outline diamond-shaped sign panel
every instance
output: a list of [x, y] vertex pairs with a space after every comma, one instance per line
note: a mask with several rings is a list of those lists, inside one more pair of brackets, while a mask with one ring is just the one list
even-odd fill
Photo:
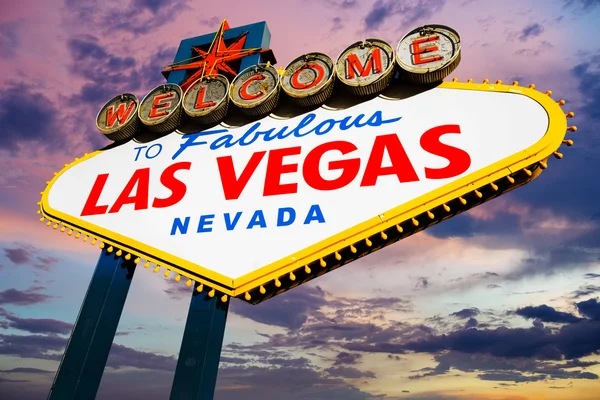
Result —
[[193, 134], [172, 133], [147, 143], [129, 142], [85, 156], [66, 167], [54, 177], [43, 194], [41, 208], [49, 223], [86, 236], [125, 256], [140, 258], [145, 265], [160, 266], [223, 292], [256, 303], [324, 273], [532, 180], [546, 167], [547, 159], [561, 144], [567, 128], [564, 111], [551, 98], [532, 89], [503, 85], [447, 83], [407, 98], [380, 96], [345, 109], [323, 107], [287, 119], [271, 116], [237, 127], [221, 125]]

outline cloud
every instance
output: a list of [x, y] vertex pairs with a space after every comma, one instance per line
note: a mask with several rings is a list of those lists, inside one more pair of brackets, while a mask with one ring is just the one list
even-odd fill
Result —
[[365, 17], [364, 22], [366, 30], [379, 30], [388, 19], [393, 18], [402, 27], [409, 25], [414, 25], [421, 21], [429, 18], [434, 14], [440, 11], [445, 4], [446, 0], [377, 0], [373, 5], [371, 9]]
[[180, 283], [173, 280], [166, 281], [170, 284], [168, 288], [163, 291], [173, 299], [177, 300], [186, 299], [191, 299], [192, 292], [193, 288]]
[[464, 328], [473, 328], [478, 326], [478, 321], [474, 318], [469, 318], [466, 323], [465, 322]]
[[530, 319], [538, 319], [544, 322], [565, 323], [569, 323], [578, 322], [580, 319], [568, 313], [558, 311], [553, 308], [546, 305], [542, 305], [538, 306], [529, 306], [517, 309], [515, 313], [525, 318]]
[[142, 88], [148, 90], [166, 81], [161, 72], [163, 67], [172, 63], [175, 57], [178, 48], [174, 46], [159, 47], [150, 57], [146, 63], [140, 67], [140, 75], [142, 75]]
[[[67, 339], [56, 335], [8, 335], [0, 334], [0, 354], [24, 358], [47, 359], [59, 361], [67, 343]], [[150, 352], [138, 350], [115, 343], [113, 343], [109, 354], [106, 366], [116, 369], [128, 367], [141, 369], [167, 371], [171, 372], [175, 370], [176, 364], [176, 358], [172, 356], [161, 355]]]
[[37, 292], [45, 288], [37, 286], [33, 286], [25, 290], [20, 290], [12, 288], [0, 292], [0, 305], [6, 305], [10, 304], [15, 305], [24, 305], [22, 306], [44, 303], [48, 301], [54, 297], [42, 294]]
[[588, 11], [595, 7], [600, 5], [600, 1], [598, 0], [563, 0], [565, 4], [564, 5], [565, 8], [571, 7], [576, 8], [581, 11]]
[[429, 285], [429, 279], [426, 277], [419, 277], [418, 279], [417, 277], [417, 282], [415, 286], [415, 288], [422, 289], [427, 289]]
[[579, 360], [574, 360], [558, 364], [530, 358], [511, 358], [499, 357], [488, 354], [470, 354], [454, 351], [448, 351], [434, 356], [434, 360], [439, 364], [434, 368], [424, 368], [416, 372], [423, 372], [423, 374], [408, 377], [413, 380], [432, 376], [443, 375], [455, 370], [470, 373], [479, 372], [478, 379], [498, 381], [509, 381], [520, 383], [531, 381], [563, 379], [599, 379], [595, 374], [579, 370], [575, 371], [567, 371], [567, 369], [584, 368], [597, 364], [597, 362], [583, 362]]
[[132, 367], [141, 369], [174, 371], [176, 366], [177, 361], [175, 357], [156, 354], [155, 353], [142, 351], [127, 347], [113, 342], [106, 365], [113, 368], [117, 369], [125, 367]]
[[584, 275], [585, 280], [586, 279], [593, 279], [600, 278], [600, 274], [592, 273], [588, 273]]
[[519, 280], [527, 276], [543, 275], [548, 276], [568, 268], [587, 268], [597, 263], [598, 259], [595, 249], [589, 249], [592, 251], [587, 251], [579, 246], [567, 244], [550, 247], [542, 246], [530, 257], [523, 259], [518, 267], [508, 274], [506, 274], [506, 278], [510, 280]]
[[161, 0], [132, 0], [132, 6], [138, 9], [145, 9], [156, 15], [158, 13], [164, 8], [168, 8], [169, 4]]
[[231, 305], [230, 311], [241, 316], [264, 324], [283, 327], [293, 330], [300, 328], [307, 320], [309, 316], [317, 314], [319, 309], [327, 304], [325, 297], [326, 293], [319, 287], [301, 286], [284, 294], [268, 300], [259, 307], [242, 302], [236, 302]]
[[2, 132], [2, 139], [0, 143], [0, 150], [5, 150], [12, 154], [17, 154], [22, 148], [34, 148], [59, 149], [63, 146], [64, 142], [61, 136], [56, 134], [60, 129], [57, 117], [61, 113], [42, 91], [24, 83], [12, 83], [0, 90], [0, 132]]
[[345, 9], [350, 9], [355, 8], [359, 5], [357, 0], [326, 0], [325, 3], [332, 6], [336, 8]]
[[471, 318], [476, 316], [480, 313], [479, 309], [472, 307], [474, 308], [468, 308], [455, 312], [449, 315], [462, 319], [464, 319]]
[[570, 71], [579, 81], [578, 90], [584, 100], [584, 104], [581, 110], [583, 115], [593, 121], [600, 121], [600, 109], [596, 106], [600, 100], [600, 71], [596, 67], [600, 61], [600, 53], [597, 53], [588, 58], [586, 61], [578, 64]]
[[[114, 29], [129, 32], [138, 35], [146, 34], [155, 31], [160, 27], [172, 21], [175, 17], [189, 8], [187, 5], [188, 0], [175, 0], [167, 2], [159, 0], [132, 0], [129, 9], [117, 8], [110, 9], [107, 13], [114, 25]], [[139, 10], [146, 10], [146, 13]]]
[[334, 17], [332, 20], [332, 25], [330, 31], [330, 33], [334, 33], [340, 31], [344, 26], [340, 17]]
[[[123, 32], [133, 34], [135, 37], [156, 31], [161, 27], [171, 22], [181, 13], [190, 9], [187, 5], [188, 0], [163, 1], [159, 0], [132, 0], [125, 4], [120, 4], [116, 7], [106, 7], [104, 3], [88, 2], [83, 2], [79, 0], [66, 0], [66, 4], [69, 9], [69, 25], [76, 25], [80, 21], [88, 22], [87, 27], [89, 31], [98, 31], [104, 34], [110, 34], [114, 35]], [[105, 23], [110, 20], [110, 24]]]
[[515, 51], [514, 52], [515, 55], [527, 57], [535, 57], [539, 55], [540, 54], [540, 50], [535, 49], [523, 48], [524, 49], [519, 49]]
[[526, 41], [532, 38], [534, 38], [541, 35], [544, 31], [544, 30], [543, 26], [538, 23], [534, 23], [527, 26], [521, 31], [521, 36], [520, 34], [519, 39], [522, 41]]
[[60, 360], [65, 347], [68, 339], [54, 335], [47, 336], [39, 335], [30, 335], [26, 336], [20, 335], [8, 335], [0, 334], [0, 354], [25, 358], [48, 359], [58, 361]]
[[50, 256], [44, 257], [39, 256], [35, 258], [37, 259], [36, 263], [33, 264], [33, 267], [39, 269], [47, 271], [50, 271], [53, 266], [60, 261], [58, 258]]
[[301, 398], [315, 400], [364, 400], [378, 398], [372, 394], [363, 391], [347, 383], [342, 379], [325, 375], [313, 369], [305, 368], [266, 368], [249, 366], [251, 367], [239, 367], [221, 368], [218, 375], [217, 384], [216, 400], [236, 400], [240, 398], [247, 400], [264, 400], [266, 393], [268, 398], [277, 399], [288, 399], [290, 395]]
[[592, 285], [585, 285], [580, 287], [580, 288], [573, 292], [572, 298], [577, 299], [591, 295], [591, 294], [600, 293], [600, 286]]
[[223, 19], [224, 18], [222, 18], [218, 16], [213, 16], [209, 18], [203, 18], [199, 20], [199, 23], [210, 28], [218, 27], [221, 23]]
[[73, 324], [53, 319], [44, 319], [20, 318], [9, 312], [1, 308], [0, 309], [0, 317], [7, 321], [4, 325], [5, 329], [11, 328], [36, 334], [67, 334], [71, 332]]
[[559, 360], [564, 358], [569, 359], [589, 355], [600, 350], [600, 341], [596, 340], [600, 332], [600, 322], [584, 320], [579, 322], [564, 326], [555, 332], [549, 330], [538, 324], [531, 328], [513, 328], [501, 327], [491, 330], [486, 330], [474, 328], [456, 331], [446, 334], [427, 337], [423, 339], [404, 344], [402, 349], [423, 353], [434, 353], [446, 350], [460, 351], [466, 353], [473, 353], [490, 354], [498, 357], [515, 358], [536, 358], [542, 360]]
[[22, 265], [29, 264], [35, 268], [46, 271], [50, 271], [51, 267], [60, 260], [52, 256], [45, 256], [39, 255], [40, 251], [31, 245], [20, 243], [19, 247], [11, 248], [5, 248], [4, 251], [5, 256], [15, 265]]
[[18, 32], [19, 28], [18, 24], [14, 23], [5, 23], [0, 25], [0, 58], [11, 59], [15, 57], [17, 49], [19, 48], [19, 37]]
[[333, 365], [336, 366], [351, 365], [355, 364], [362, 358], [362, 354], [356, 353], [341, 352], [337, 354], [336, 359]]
[[546, 375], [525, 376], [518, 372], [507, 372], [503, 373], [489, 373], [477, 375], [478, 379], [492, 381], [506, 381], [518, 383], [527, 382], [531, 382], [538, 381], [546, 379]]
[[29, 251], [23, 248], [16, 248], [12, 249], [8, 248], [5, 248], [4, 251], [6, 257], [14, 264], [25, 264], [29, 262], [31, 258]]
[[77, 97], [81, 101], [93, 105], [98, 109], [107, 101], [125, 88], [130, 92], [140, 89], [141, 83], [141, 78], [136, 68], [136, 62], [134, 58], [126, 54], [120, 55], [115, 55], [109, 52], [101, 45], [96, 37], [91, 35], [82, 35], [69, 39], [67, 43], [70, 54], [73, 61], [70, 67], [72, 73], [87, 80]]
[[8, 370], [0, 370], [0, 373], [10, 374], [11, 373], [34, 374], [51, 374], [54, 372], [36, 368], [20, 367], [19, 368], [15, 368]]
[[[71, 60], [69, 67], [70, 72], [83, 80], [78, 92], [71, 97], [70, 101], [81, 103], [85, 112], [72, 116], [73, 125], [80, 127], [90, 127], [88, 121], [93, 118], [105, 102], [116, 95], [126, 92], [133, 93], [141, 100], [151, 88], [165, 81], [161, 73], [162, 67], [172, 62], [176, 51], [175, 47], [160, 47], [152, 52], [144, 63], [140, 63], [130, 54], [117, 51], [111, 51], [101, 43], [98, 37], [88, 34], [71, 37], [67, 42], [67, 47]], [[107, 144], [107, 140], [94, 129], [89, 128], [83, 133], [85, 137], [92, 142], [92, 147], [101, 147]]]
[[343, 367], [332, 367], [324, 370], [331, 376], [334, 377], [339, 377], [351, 379], [364, 378], [376, 378], [375, 374], [371, 371], [362, 371], [356, 368], [352, 367]]
[[576, 304], [580, 314], [584, 316], [593, 320], [600, 321], [600, 302], [596, 299], [590, 299], [586, 301], [580, 302]]
[[31, 382], [28, 380], [17, 380], [4, 378], [0, 377], [0, 383], [4, 382], [7, 383], [22, 383]]

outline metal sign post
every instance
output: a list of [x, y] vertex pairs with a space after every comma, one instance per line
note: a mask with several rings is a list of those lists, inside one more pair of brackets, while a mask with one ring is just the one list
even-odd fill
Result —
[[197, 292], [196, 287], [192, 296], [175, 374], [170, 399], [175, 400], [196, 400], [213, 399], [216, 381], [229, 304], [229, 302], [221, 302], [216, 296], [210, 297], [207, 292]]
[[100, 255], [97, 265], [65, 351], [48, 397], [49, 400], [86, 399], [91, 399], [95, 398], [126, 299], [135, 270], [135, 263], [103, 250]]
[[[214, 394], [223, 339], [229, 305], [229, 301], [223, 302], [216, 296], [211, 297], [206, 291], [202, 291], [202, 284], [196, 283], [191, 298], [189, 309], [170, 397], [173, 400], [204, 400], [212, 399]], [[267, 49], [270, 43], [270, 35], [267, 24], [263, 22], [233, 29], [229, 29], [222, 33], [225, 40], [232, 39], [248, 31], [244, 48], [256, 48]], [[213, 43], [215, 34], [210, 34], [182, 41], [173, 64], [178, 63], [189, 58], [193, 48]], [[260, 54], [252, 54], [241, 59], [239, 70], [243, 70], [262, 61]], [[186, 78], [183, 69], [170, 72], [167, 82], [179, 84]]]

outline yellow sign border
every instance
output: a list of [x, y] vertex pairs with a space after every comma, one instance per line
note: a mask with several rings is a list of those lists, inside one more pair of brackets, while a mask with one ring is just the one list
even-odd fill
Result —
[[[542, 139], [532, 146], [449, 184], [399, 206], [293, 254], [236, 279], [231, 278], [159, 250], [52, 209], [48, 203], [49, 188], [69, 168], [99, 154], [101, 150], [86, 155], [65, 166], [48, 184], [42, 195], [39, 214], [44, 215], [40, 220], [53, 227], [76, 237], [84, 236], [84, 241], [100, 242], [99, 246], [128, 260], [134, 256], [137, 263], [143, 257], [146, 261], [145, 267], [155, 264], [154, 272], [158, 272], [162, 267], [166, 268], [165, 277], [172, 271], [178, 273], [177, 280], [182, 276], [189, 278], [188, 285], [195, 281], [199, 282], [198, 290], [203, 290], [202, 285], [207, 285], [211, 296], [216, 295], [215, 289], [222, 293], [221, 300], [226, 301], [228, 296], [237, 296], [255, 304], [273, 296], [421, 230], [431, 225], [513, 189], [536, 178], [546, 166], [547, 158], [554, 153], [558, 158], [563, 156], [555, 151], [562, 145], [567, 129], [566, 117], [573, 114], [565, 114], [560, 107], [564, 102], [556, 102], [550, 97], [551, 92], [541, 93], [532, 88], [503, 84], [443, 82], [437, 88], [509, 93], [526, 96], [534, 100], [544, 108], [548, 115], [549, 123], [548, 130]], [[454, 211], [449, 210], [457, 206], [461, 209]], [[490, 186], [491, 192], [482, 188]]]

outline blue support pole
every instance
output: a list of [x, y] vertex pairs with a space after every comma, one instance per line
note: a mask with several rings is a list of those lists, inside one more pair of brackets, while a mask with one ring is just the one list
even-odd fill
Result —
[[[220, 357], [227, 316], [229, 301], [224, 303], [219, 300], [219, 296], [209, 297], [206, 292], [198, 292], [194, 289], [191, 301], [179, 355], [170, 397], [171, 400], [212, 400], [214, 395]], [[246, 39], [245, 48], [268, 48], [271, 36], [266, 21], [230, 29], [225, 33], [224, 38], [229, 39], [235, 38], [243, 32], [248, 32]], [[209, 44], [213, 41], [214, 34], [183, 40], [179, 48], [174, 63], [192, 57], [192, 47]], [[260, 53], [242, 58], [240, 70], [262, 62]], [[169, 74], [167, 82], [179, 84], [185, 79], [185, 71], [174, 71]]]
[[96, 268], [60, 364], [51, 389], [48, 396], [48, 400], [67, 400], [94, 399], [98, 389], [129, 289], [135, 270], [135, 263], [102, 250]]
[[221, 351], [229, 305], [229, 301], [225, 302], [220, 301], [217, 296], [209, 297], [207, 291], [199, 292], [195, 288], [192, 296], [175, 374], [170, 397], [171, 400], [208, 400], [213, 399], [215, 388]]

